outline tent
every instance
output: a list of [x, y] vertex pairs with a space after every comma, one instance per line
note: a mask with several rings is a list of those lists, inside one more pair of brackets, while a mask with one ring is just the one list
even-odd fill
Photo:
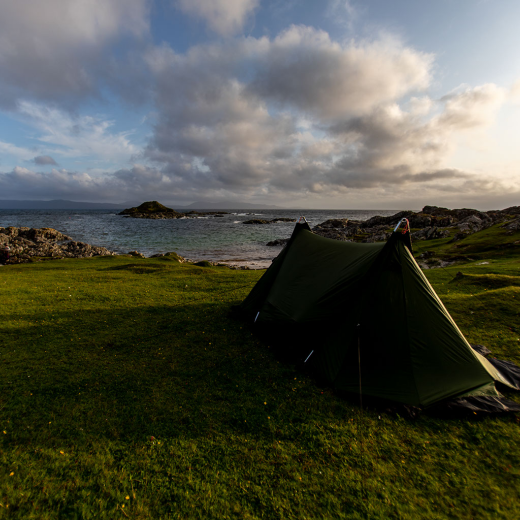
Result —
[[395, 230], [386, 243], [357, 243], [336, 241], [313, 234], [307, 223], [297, 223], [288, 243], [240, 306], [239, 313], [268, 341], [276, 342], [287, 360], [305, 362], [322, 381], [336, 389], [391, 400], [409, 405], [426, 407], [449, 398], [465, 396], [499, 396], [494, 383], [498, 381], [508, 386], [512, 386], [499, 370], [487, 359], [472, 348], [455, 323], [413, 257], [409, 231]]

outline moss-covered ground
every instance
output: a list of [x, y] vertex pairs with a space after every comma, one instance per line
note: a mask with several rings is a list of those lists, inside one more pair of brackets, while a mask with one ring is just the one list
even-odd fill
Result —
[[[412, 420], [360, 407], [353, 401], [340, 397], [274, 356], [268, 344], [261, 344], [245, 325], [228, 317], [229, 307], [243, 299], [263, 272], [184, 265], [173, 260], [108, 257], [0, 267], [0, 518], [41, 519], [125, 518], [146, 519], [200, 518], [333, 519], [339, 518], [402, 519], [520, 519], [520, 426], [518, 416], [441, 418], [425, 413]], [[520, 362], [520, 264], [517, 255], [496, 255], [493, 249], [472, 262], [444, 269], [427, 270], [426, 274], [469, 341], [487, 345], [496, 356]]]

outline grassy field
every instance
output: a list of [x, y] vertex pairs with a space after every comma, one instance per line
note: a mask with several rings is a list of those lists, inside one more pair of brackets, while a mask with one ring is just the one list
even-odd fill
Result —
[[[262, 273], [182, 265], [169, 259], [102, 258], [66, 260], [0, 267], [0, 362], [0, 518], [46, 519], [115, 518], [218, 518], [319, 519], [323, 518], [418, 519], [520, 519], [520, 427], [518, 415], [443, 419], [425, 413], [413, 421], [374, 410], [361, 410], [355, 401], [343, 400], [291, 366], [278, 361], [267, 344], [261, 344], [245, 325], [227, 317], [229, 308], [246, 296]], [[520, 309], [520, 258], [511, 247], [504, 256], [492, 249], [476, 261], [453, 267], [425, 272], [470, 342], [485, 344], [498, 356], [520, 363], [519, 313]], [[418, 252], [433, 245], [421, 243]], [[447, 242], [434, 245], [449, 250]]]

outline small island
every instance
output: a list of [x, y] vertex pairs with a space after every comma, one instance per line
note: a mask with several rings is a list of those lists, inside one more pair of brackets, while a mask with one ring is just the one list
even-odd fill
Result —
[[148, 201], [137, 207], [129, 208], [122, 211], [118, 214], [124, 216], [133, 218], [156, 219], [168, 219], [191, 218], [196, 218], [202, 216], [207, 216], [220, 217], [228, 213], [223, 211], [202, 212], [193, 210], [189, 212], [185, 213], [178, 212], [171, 208], [165, 206], [157, 201]]

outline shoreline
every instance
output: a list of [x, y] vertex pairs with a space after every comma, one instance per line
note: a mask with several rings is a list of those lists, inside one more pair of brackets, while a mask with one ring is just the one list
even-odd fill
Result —
[[[287, 242], [294, 228], [293, 219], [265, 212], [264, 218], [247, 222], [245, 213], [240, 219], [234, 213], [218, 219], [179, 219], [146, 221], [142, 219], [122, 219], [112, 214], [73, 214], [36, 218], [44, 227], [31, 227], [35, 220], [34, 214], [15, 219], [4, 220], [5, 227], [0, 227], [0, 263], [3, 259], [5, 245], [10, 247], [11, 263], [38, 261], [42, 258], [81, 258], [102, 255], [127, 255], [143, 258], [151, 258], [174, 252], [193, 264], [224, 265], [232, 269], [247, 269], [260, 270], [268, 268]], [[499, 224], [508, 233], [515, 233], [520, 227], [520, 206], [484, 212], [466, 208], [454, 210], [426, 205], [420, 212], [402, 211], [391, 215], [339, 214], [334, 216], [315, 214], [308, 221], [313, 232], [326, 238], [356, 243], [385, 242], [401, 219], [408, 219], [412, 242], [447, 239], [451, 242], [458, 242], [479, 231]], [[426, 254], [420, 261], [423, 268], [433, 261]], [[244, 225], [253, 222], [258, 225]]]
[[181, 263], [202, 264], [216, 266], [223, 266], [236, 270], [257, 270], [266, 269], [272, 261], [253, 260], [209, 261], [201, 258], [197, 260], [183, 257], [175, 252], [157, 253], [147, 256], [137, 250], [125, 253], [118, 253], [101, 246], [97, 246], [83, 242], [77, 241], [53, 228], [35, 228], [10, 226], [6, 228], [0, 227], [0, 266], [4, 266], [53, 260], [58, 260], [66, 258], [87, 258], [99, 256], [116, 256], [140, 258], [157, 258], [169, 255], [175, 255]]

